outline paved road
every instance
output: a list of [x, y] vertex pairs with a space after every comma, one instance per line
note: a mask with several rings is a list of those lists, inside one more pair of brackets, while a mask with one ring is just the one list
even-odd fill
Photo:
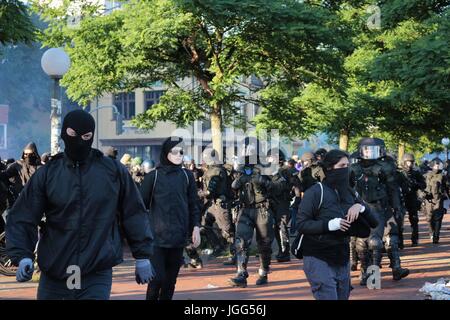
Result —
[[[186, 300], [191, 299], [239, 299], [312, 299], [308, 283], [302, 270], [302, 263], [295, 259], [288, 263], [278, 263], [274, 261], [272, 265], [272, 272], [269, 276], [269, 285], [258, 287], [254, 286], [257, 276], [257, 261], [255, 257], [251, 257], [249, 265], [249, 284], [246, 289], [232, 288], [227, 285], [228, 278], [234, 275], [234, 268], [222, 266], [222, 259], [215, 259], [206, 262], [203, 269], [193, 271], [184, 269], [180, 273], [174, 298]], [[426, 281], [433, 282], [442, 277], [450, 278], [450, 215], [446, 215], [443, 224], [441, 243], [437, 245], [433, 245], [427, 235], [424, 219], [421, 216], [420, 233], [421, 242], [419, 246], [414, 248], [410, 247], [409, 234], [410, 230], [408, 221], [406, 224], [406, 247], [402, 252], [402, 265], [412, 270], [410, 276], [398, 282], [393, 282], [387, 258], [383, 259], [381, 290], [369, 290], [358, 285], [358, 272], [352, 272], [352, 283], [355, 288], [352, 292], [351, 299], [384, 299], [389, 300], [396, 299], [413, 300], [424, 299], [423, 295], [418, 291]], [[111, 299], [144, 299], [146, 287], [135, 284], [134, 277], [134, 264], [128, 255], [125, 262], [114, 269], [114, 276]], [[35, 299], [37, 284], [32, 282], [24, 283], [16, 283], [14, 277], [0, 276], [0, 299]]]

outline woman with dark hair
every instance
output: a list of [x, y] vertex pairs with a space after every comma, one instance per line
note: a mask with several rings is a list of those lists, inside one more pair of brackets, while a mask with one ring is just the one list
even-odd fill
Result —
[[[304, 271], [311, 286], [314, 297], [319, 300], [345, 300], [349, 298], [351, 282], [349, 260], [350, 262], [349, 240], [358, 219], [363, 217], [373, 225], [373, 220], [368, 209], [355, 195], [349, 185], [349, 157], [346, 152], [336, 149], [328, 152], [321, 161], [325, 176], [322, 183], [315, 184], [306, 191], [300, 205], [297, 224], [299, 233], [304, 235], [302, 246], [304, 261]], [[370, 229], [367, 225], [367, 233]]]
[[177, 277], [183, 261], [183, 250], [187, 243], [187, 239], [191, 237], [194, 248], [200, 244], [200, 212], [198, 206], [198, 200], [196, 183], [192, 171], [182, 168], [183, 156], [183, 140], [179, 137], [168, 137], [163, 144], [160, 157], [160, 165], [145, 176], [141, 188], [141, 193], [145, 204], [148, 209], [154, 237], [153, 248], [153, 253], [150, 259], [156, 271], [156, 277], [149, 282], [147, 293], [147, 300], [171, 300], [173, 296]]

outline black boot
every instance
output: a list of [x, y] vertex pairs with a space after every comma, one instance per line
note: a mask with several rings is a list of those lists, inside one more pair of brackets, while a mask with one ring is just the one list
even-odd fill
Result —
[[189, 263], [187, 267], [189, 268], [187, 269], [201, 269], [203, 268], [203, 264], [201, 258], [196, 258], [198, 259], [192, 259], [190, 263]]
[[234, 287], [238, 287], [245, 288], [247, 285], [247, 276], [244, 274], [237, 274], [237, 276], [233, 278], [229, 279], [229, 283]]
[[256, 282], [256, 285], [264, 285], [268, 283], [268, 270], [259, 269], [258, 272], [259, 277], [258, 278]]
[[281, 263], [285, 262], [289, 262], [291, 260], [290, 257], [290, 248], [289, 243], [285, 243], [284, 246], [284, 252], [280, 252], [277, 256], [277, 261]]
[[394, 244], [390, 250], [388, 250], [388, 254], [389, 258], [391, 261], [393, 280], [398, 281], [408, 276], [409, 274], [409, 269], [405, 268], [401, 268], [400, 256], [398, 248]]

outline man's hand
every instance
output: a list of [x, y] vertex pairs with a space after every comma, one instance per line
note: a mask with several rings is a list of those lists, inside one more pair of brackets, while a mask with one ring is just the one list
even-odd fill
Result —
[[137, 259], [135, 263], [135, 272], [136, 282], [139, 284], [144, 284], [148, 283], [154, 278], [155, 274], [155, 272], [151, 263], [149, 259]]
[[362, 206], [358, 203], [356, 203], [350, 208], [349, 209], [346, 216], [346, 220], [351, 223], [352, 223], [358, 219]]
[[194, 247], [196, 248], [200, 245], [201, 239], [200, 232], [200, 228], [197, 226], [195, 226], [193, 230], [192, 237], [192, 242]]
[[19, 265], [16, 274], [16, 280], [19, 282], [25, 282], [31, 280], [34, 270], [33, 261], [29, 258], [23, 258], [19, 263]]

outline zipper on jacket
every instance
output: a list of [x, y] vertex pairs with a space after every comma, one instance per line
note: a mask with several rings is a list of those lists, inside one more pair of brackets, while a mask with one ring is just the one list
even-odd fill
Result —
[[80, 207], [79, 212], [79, 219], [78, 234], [77, 253], [77, 264], [79, 268], [80, 266], [80, 249], [81, 237], [82, 213], [83, 209], [82, 204], [82, 180], [80, 166], [78, 161], [75, 166], [76, 166], [79, 179], [79, 189], [80, 187], [79, 196], [79, 203]]

